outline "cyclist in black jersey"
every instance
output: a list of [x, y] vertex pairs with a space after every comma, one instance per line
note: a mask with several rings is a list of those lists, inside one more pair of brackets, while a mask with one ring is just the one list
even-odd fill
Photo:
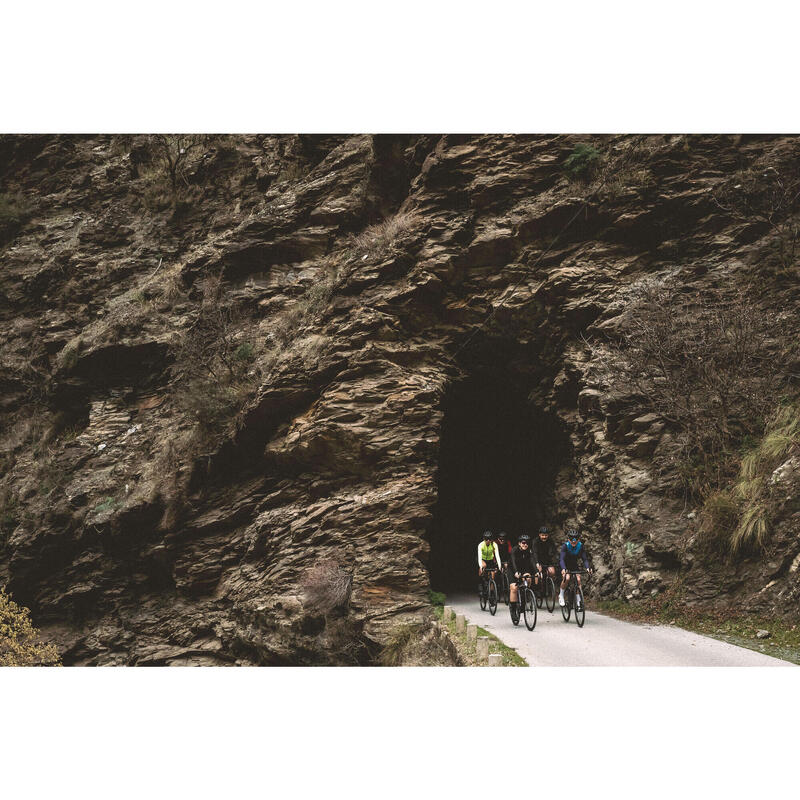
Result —
[[535, 568], [535, 564], [530, 546], [530, 536], [526, 534], [522, 534], [519, 538], [518, 545], [512, 549], [511, 555], [510, 598], [510, 603], [516, 603], [518, 598], [518, 580], [525, 575], [533, 575]]
[[542, 573], [545, 576], [549, 574], [555, 581], [556, 571], [556, 566], [558, 563], [558, 552], [553, 542], [550, 537], [550, 531], [548, 527], [543, 525], [539, 529], [538, 536], [534, 542], [533, 547], [534, 558], [536, 562], [537, 573], [536, 582], [539, 582], [538, 573]]
[[506, 532], [500, 532], [497, 536], [496, 543], [500, 560], [500, 568], [510, 582], [511, 577], [510, 572], [510, 563], [512, 547], [506, 536]]

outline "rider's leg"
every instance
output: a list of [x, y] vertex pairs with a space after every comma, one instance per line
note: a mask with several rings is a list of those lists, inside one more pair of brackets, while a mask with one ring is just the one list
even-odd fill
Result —
[[559, 605], [564, 607], [565, 603], [565, 599], [564, 594], [567, 584], [567, 574], [565, 570], [562, 575], [562, 579], [560, 587], [559, 598]]
[[510, 583], [510, 602], [515, 603], [517, 602], [518, 594], [517, 583]]

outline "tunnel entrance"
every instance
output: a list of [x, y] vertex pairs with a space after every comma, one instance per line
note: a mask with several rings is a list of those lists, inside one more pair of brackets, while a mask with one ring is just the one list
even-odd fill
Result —
[[438, 475], [438, 495], [431, 532], [430, 576], [432, 589], [441, 591], [471, 590], [476, 586], [477, 547], [484, 530], [505, 531], [514, 543], [521, 532], [534, 533], [544, 521], [552, 521], [556, 475], [568, 452], [568, 438], [556, 416], [536, 408], [528, 400], [526, 390], [510, 380], [493, 377], [472, 377], [451, 387], [444, 399]]

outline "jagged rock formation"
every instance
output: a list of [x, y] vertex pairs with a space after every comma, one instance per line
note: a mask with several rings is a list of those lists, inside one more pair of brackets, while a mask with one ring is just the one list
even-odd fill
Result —
[[[480, 520], [472, 521], [476, 454], [464, 443], [473, 406], [476, 430], [486, 427], [497, 391], [508, 425], [491, 440], [505, 442], [512, 471], [524, 477], [514, 494], [495, 497], [521, 525], [572, 520], [590, 531], [602, 593], [634, 597], [661, 591], [680, 577], [688, 601], [721, 602], [744, 595], [765, 606], [784, 606], [797, 597], [797, 463], [783, 465], [786, 494], [767, 553], [733, 563], [698, 559], [696, 515], [663, 458], [671, 448], [669, 427], [599, 369], [591, 341], [621, 325], [631, 287], [655, 275], [698, 289], [757, 277], [761, 290], [753, 300], [767, 314], [798, 307], [797, 283], [760, 270], [770, 229], [727, 214], [714, 200], [713, 189], [740, 168], [797, 160], [798, 143], [790, 137], [355, 136], [213, 136], [186, 158], [178, 196], [169, 198], [151, 146], [143, 137], [5, 136], [0, 143], [1, 191], [26, 203], [25, 216], [1, 250], [3, 516], [0, 579], [59, 646], [65, 664], [365, 663], [397, 621], [426, 615], [430, 569], [468, 574]], [[222, 289], [211, 301], [229, 313], [221, 322], [239, 361], [228, 404], [198, 412], [186, 399], [185, 360], [210, 276], [222, 276]], [[349, 603], [322, 613], [309, 602], [308, 567], [330, 557], [340, 559], [353, 574]], [[578, 141], [593, 142], [611, 166], [614, 186], [570, 179], [562, 167]], [[537, 442], [533, 458], [514, 449], [515, 431]], [[450, 416], [461, 425], [442, 443]], [[211, 379], [201, 399], [216, 403]], [[453, 499], [460, 485], [473, 501]], [[775, 361], [789, 376], [798, 366]]]

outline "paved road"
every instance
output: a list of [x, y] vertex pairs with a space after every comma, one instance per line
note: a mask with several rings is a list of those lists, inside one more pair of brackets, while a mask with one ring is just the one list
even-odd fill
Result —
[[531, 666], [794, 666], [792, 663], [671, 626], [629, 623], [587, 610], [585, 625], [580, 630], [572, 617], [569, 623], [564, 623], [558, 604], [551, 615], [545, 608], [539, 609], [535, 630], [529, 633], [522, 620], [517, 628], [512, 625], [507, 607], [501, 603], [494, 617], [481, 610], [476, 595], [447, 595], [447, 603], [466, 618], [489, 631], [523, 656]]

